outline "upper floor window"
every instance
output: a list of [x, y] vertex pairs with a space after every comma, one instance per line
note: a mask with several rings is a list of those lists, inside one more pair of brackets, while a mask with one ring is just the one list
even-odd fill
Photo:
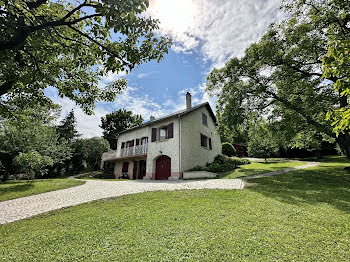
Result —
[[159, 140], [165, 140], [167, 137], [168, 132], [168, 128], [166, 127], [162, 127], [161, 129], [160, 127], [159, 134]]
[[206, 126], [208, 125], [207, 120], [207, 115], [204, 113], [202, 113], [202, 124]]
[[170, 123], [169, 125], [163, 126], [159, 128], [152, 128], [151, 142], [154, 142], [158, 140], [160, 141], [168, 139], [173, 138], [173, 123]]

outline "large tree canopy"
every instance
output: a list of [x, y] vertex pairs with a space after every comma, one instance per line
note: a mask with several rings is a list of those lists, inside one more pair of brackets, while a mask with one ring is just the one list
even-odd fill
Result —
[[60, 96], [64, 96], [73, 100], [90, 114], [96, 100], [113, 101], [117, 93], [127, 86], [125, 80], [121, 79], [103, 88], [97, 85], [99, 79], [109, 72], [129, 71], [141, 63], [155, 59], [159, 61], [168, 50], [171, 42], [167, 37], [159, 37], [155, 35], [159, 21], [143, 15], [148, 6], [148, 0], [82, 0], [78, 1], [26, 0], [0, 0], [0, 113], [4, 114], [11, 109], [12, 103], [30, 103], [37, 101], [44, 103], [50, 102], [45, 96], [44, 91], [46, 87], [51, 86], [57, 88]]
[[132, 111], [128, 111], [124, 109], [120, 109], [118, 110], [106, 115], [106, 116], [101, 118], [101, 128], [104, 129], [103, 133], [103, 137], [108, 141], [112, 149], [116, 149], [117, 145], [117, 137], [120, 132], [132, 127], [142, 124], [143, 120], [142, 115], [133, 115]]
[[218, 109], [219, 123], [227, 127], [242, 123], [249, 112], [256, 111], [260, 114], [264, 114], [279, 123], [285, 135], [291, 139], [295, 138], [298, 134], [308, 132], [315, 132], [330, 140], [337, 139], [344, 153], [350, 156], [350, 138], [347, 132], [336, 137], [332, 131], [331, 122], [326, 120], [326, 113], [336, 107], [347, 107], [347, 99], [334, 92], [332, 84], [338, 80], [337, 76], [329, 75], [322, 79], [322, 59], [327, 52], [327, 43], [336, 37], [349, 38], [349, 22], [350, 18], [348, 1], [339, 0], [319, 1], [308, 0], [284, 2], [284, 9], [291, 12], [290, 18], [278, 24], [272, 24], [261, 40], [247, 48], [243, 57], [230, 59], [223, 68], [213, 70], [208, 77], [207, 86], [208, 91], [219, 94]]

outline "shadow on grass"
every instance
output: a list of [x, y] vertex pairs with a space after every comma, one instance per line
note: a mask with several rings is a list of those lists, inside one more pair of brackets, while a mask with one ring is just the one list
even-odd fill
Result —
[[15, 193], [28, 191], [34, 187], [34, 183], [37, 183], [41, 181], [34, 181], [30, 183], [28, 183], [25, 181], [6, 181], [8, 182], [0, 183], [0, 195], [4, 195], [10, 193]]
[[254, 175], [267, 173], [283, 169], [290, 168], [287, 163], [286, 166], [277, 165], [279, 166], [269, 166], [271, 165], [280, 164], [281, 162], [276, 161], [272, 161], [270, 162], [255, 162], [251, 164], [252, 166], [257, 163], [261, 166], [260, 167], [252, 168], [244, 168], [238, 167], [237, 169], [230, 171], [219, 173], [218, 174], [218, 178], [224, 179], [227, 178], [237, 178]]
[[303, 170], [294, 171], [290, 173], [266, 178], [261, 178], [250, 180], [250, 182], [257, 185], [248, 188], [248, 190], [254, 191], [262, 194], [265, 196], [276, 199], [283, 202], [300, 205], [309, 204], [313, 205], [321, 203], [329, 204], [340, 210], [350, 213], [350, 173], [344, 170], [344, 167], [350, 164], [337, 164], [325, 163], [321, 166]]

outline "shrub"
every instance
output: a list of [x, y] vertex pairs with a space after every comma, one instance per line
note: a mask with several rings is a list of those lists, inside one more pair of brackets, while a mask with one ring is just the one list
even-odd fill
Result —
[[215, 173], [222, 172], [230, 171], [235, 169], [235, 166], [227, 162], [223, 163], [222, 164], [213, 162], [206, 168], [206, 171]]
[[207, 163], [205, 167], [200, 166], [196, 166], [190, 170], [193, 171], [206, 171], [216, 173], [220, 172], [224, 172], [234, 170], [237, 166], [247, 164], [251, 163], [250, 162], [250, 161], [245, 159], [241, 159], [237, 157], [230, 157], [223, 155], [217, 155], [212, 163]]
[[21, 153], [14, 158], [14, 164], [19, 167], [20, 171], [24, 172], [24, 174], [28, 180], [30, 180], [34, 179], [39, 175], [44, 175], [47, 171], [46, 167], [51, 166], [54, 164], [54, 163], [51, 157], [45, 156], [40, 155], [37, 151], [31, 151], [27, 153]]
[[214, 159], [213, 163], [214, 162], [217, 163], [222, 164], [226, 161], [228, 157], [223, 155], [217, 155]]
[[227, 157], [226, 161], [232, 164], [237, 166], [242, 165], [248, 164], [252, 163], [250, 161], [246, 159], [242, 159], [237, 157]]
[[225, 142], [223, 143], [222, 144], [222, 153], [227, 156], [232, 157], [230, 156], [235, 156], [236, 154], [236, 150], [231, 143]]

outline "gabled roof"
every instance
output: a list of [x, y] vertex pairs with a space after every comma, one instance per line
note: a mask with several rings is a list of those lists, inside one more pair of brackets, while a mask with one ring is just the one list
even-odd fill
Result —
[[191, 107], [190, 109], [186, 109], [178, 111], [173, 113], [156, 119], [152, 121], [148, 121], [138, 126], [133, 127], [125, 130], [119, 133], [120, 134], [143, 127], [145, 127], [155, 123], [159, 122], [175, 117], [179, 117], [185, 115], [202, 107], [207, 107], [208, 110], [215, 124], [217, 123], [215, 115], [211, 108], [211, 107], [208, 102], [206, 102]]

